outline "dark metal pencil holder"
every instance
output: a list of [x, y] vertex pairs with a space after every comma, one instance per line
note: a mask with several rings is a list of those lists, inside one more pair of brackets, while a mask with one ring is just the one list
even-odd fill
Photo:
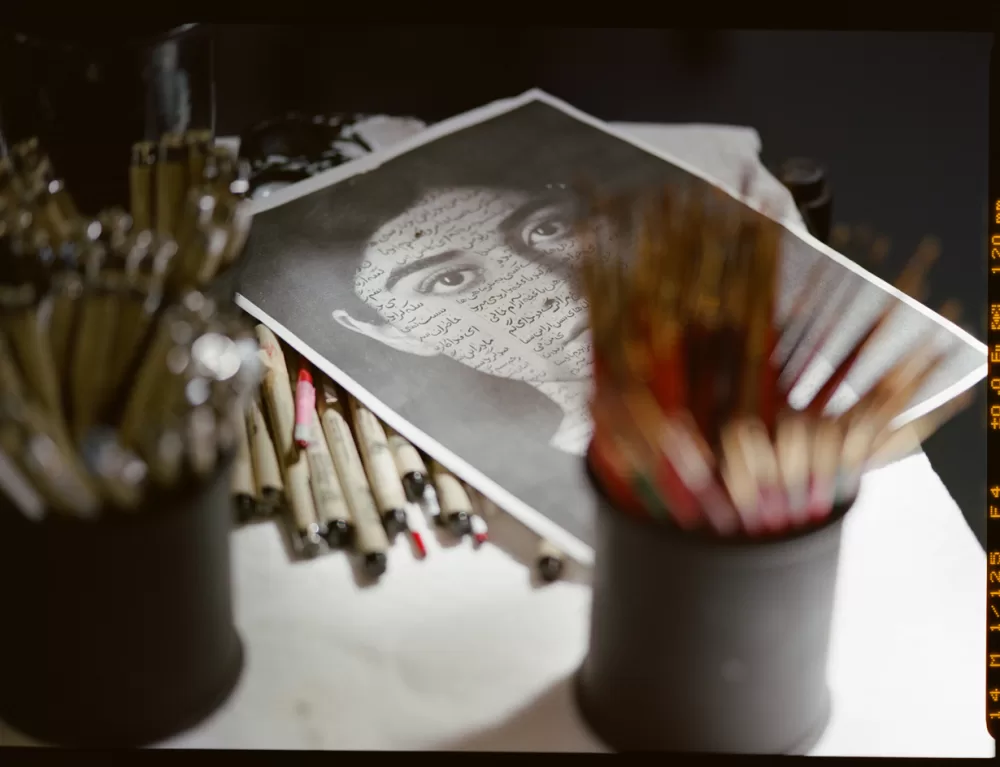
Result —
[[826, 675], [829, 637], [844, 508], [836, 509], [826, 524], [801, 534], [759, 542], [714, 539], [689, 534], [615, 510], [590, 473], [597, 498], [596, 543], [589, 652], [576, 678], [576, 697], [582, 715], [596, 735], [616, 751], [646, 750], [777, 754], [806, 752], [822, 734], [831, 713]]
[[242, 671], [243, 650], [233, 622], [229, 538], [231, 519], [229, 464], [211, 481], [195, 490], [162, 496], [154, 507], [126, 516], [119, 512], [92, 523], [51, 517], [40, 523], [29, 522], [8, 506], [0, 507], [0, 592], [5, 610], [0, 633], [0, 719], [35, 739], [62, 745], [138, 746], [160, 740], [196, 724], [223, 703], [233, 689]]

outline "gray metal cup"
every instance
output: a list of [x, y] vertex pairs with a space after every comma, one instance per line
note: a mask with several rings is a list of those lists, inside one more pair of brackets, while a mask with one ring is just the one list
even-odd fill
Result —
[[838, 508], [819, 528], [771, 540], [726, 540], [686, 533], [660, 523], [647, 522], [614, 509], [591, 474], [597, 498], [596, 541], [589, 653], [577, 675], [577, 699], [582, 715], [597, 736], [617, 751], [650, 750], [769, 754], [804, 753], [821, 735], [831, 715], [826, 669], [842, 524], [847, 507]]

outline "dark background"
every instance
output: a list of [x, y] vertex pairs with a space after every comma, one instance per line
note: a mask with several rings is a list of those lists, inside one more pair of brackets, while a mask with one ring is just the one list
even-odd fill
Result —
[[[993, 37], [983, 33], [931, 32], [785, 31], [682, 32], [653, 29], [594, 29], [445, 26], [317, 26], [226, 25], [217, 30], [218, 133], [236, 134], [255, 121], [290, 109], [374, 112], [415, 116], [430, 122], [537, 86], [602, 119], [611, 121], [712, 122], [754, 126], [762, 137], [764, 162], [773, 167], [792, 155], [809, 155], [826, 165], [834, 193], [834, 221], [870, 224], [893, 239], [894, 249], [878, 276], [892, 280], [923, 234], [934, 234], [943, 241], [943, 258], [931, 276], [930, 306], [956, 296], [964, 303], [967, 328], [985, 342], [985, 276], [990, 49]], [[928, 441], [925, 450], [981, 542], [985, 536], [985, 388], [980, 386], [981, 400]]]

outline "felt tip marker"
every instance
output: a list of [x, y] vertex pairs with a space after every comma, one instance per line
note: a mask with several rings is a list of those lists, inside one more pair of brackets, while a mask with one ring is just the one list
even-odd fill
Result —
[[308, 448], [313, 440], [312, 426], [316, 405], [316, 392], [311, 374], [304, 365], [299, 371], [295, 395], [295, 423], [293, 437], [295, 444], [301, 448]]

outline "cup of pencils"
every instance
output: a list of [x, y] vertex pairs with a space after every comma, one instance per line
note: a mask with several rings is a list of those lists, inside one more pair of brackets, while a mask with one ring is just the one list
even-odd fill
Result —
[[4, 630], [0, 634], [0, 719], [29, 735], [54, 744], [135, 746], [167, 737], [203, 718], [226, 698], [241, 674], [243, 653], [233, 620], [229, 540], [231, 523], [230, 478], [240, 420], [260, 377], [259, 349], [251, 326], [201, 291], [222, 266], [239, 256], [248, 223], [236, 182], [220, 170], [222, 157], [204, 163], [198, 174], [171, 167], [169, 227], [116, 210], [83, 218], [37, 140], [19, 144], [0, 164], [0, 587], [5, 607]]
[[[793, 408], [788, 397], [825, 333], [816, 323], [825, 302], [842, 299], [822, 293], [810, 277], [781, 318], [776, 309], [782, 229], [770, 218], [721, 193], [672, 189], [594, 202], [582, 225], [593, 246], [580, 265], [580, 277], [588, 299], [594, 354], [593, 435], [585, 463], [598, 501], [589, 653], [576, 677], [580, 712], [598, 736], [614, 749], [751, 753], [803, 753], [820, 737], [831, 713], [826, 666], [842, 524], [858, 492], [862, 473], [918, 446], [930, 419], [893, 429], [892, 422], [949, 352], [929, 343], [905, 354], [847, 411], [831, 415], [830, 398], [894, 309], [887, 308], [803, 408]], [[915, 289], [937, 253], [932, 243], [923, 246], [900, 279], [899, 287]]]

